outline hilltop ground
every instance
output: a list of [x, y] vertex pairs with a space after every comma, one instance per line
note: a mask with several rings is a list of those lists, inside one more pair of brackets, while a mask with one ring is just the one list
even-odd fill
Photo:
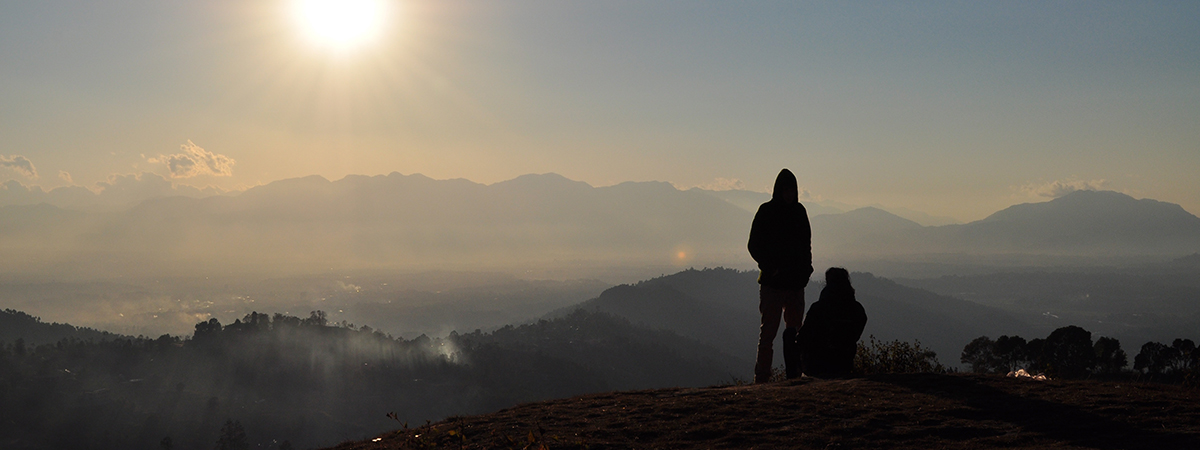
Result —
[[1200, 448], [1200, 389], [1161, 384], [1107, 381], [1040, 381], [979, 375], [896, 374], [841, 380], [805, 379], [764, 385], [612, 392], [522, 405], [490, 414], [449, 419], [442, 422], [386, 433], [373, 440], [340, 444], [335, 450], [434, 448], [614, 449], [619, 448], [808, 448], [973, 449], [1016, 448], [1169, 449]]

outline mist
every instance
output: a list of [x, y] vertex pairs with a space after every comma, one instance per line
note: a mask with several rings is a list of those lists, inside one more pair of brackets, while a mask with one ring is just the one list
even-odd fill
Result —
[[[176, 448], [209, 448], [221, 429], [236, 422], [258, 446], [321, 446], [456, 415], [488, 412], [523, 402], [610, 390], [727, 384], [748, 378], [757, 330], [757, 272], [744, 247], [755, 207], [770, 194], [743, 190], [683, 189], [655, 182], [595, 187], [554, 174], [528, 175], [491, 185], [396, 173], [329, 180], [316, 176], [283, 180], [235, 192], [147, 190], [118, 202], [95, 192], [69, 198], [53, 192], [0, 207], [0, 307], [5, 308], [0, 359], [22, 385], [5, 403], [31, 405], [22, 428], [5, 431], [40, 449], [94, 441], [96, 449], [153, 445], [170, 436]], [[978, 334], [1038, 336], [1071, 324], [1120, 340], [1131, 351], [1147, 341], [1187, 337], [1200, 321], [1195, 253], [1200, 252], [1200, 219], [1174, 204], [1107, 191], [1079, 190], [1045, 202], [1013, 205], [982, 220], [960, 224], [906, 210], [852, 205], [807, 198], [817, 273], [832, 265], [848, 267], [870, 320], [866, 332], [879, 339], [923, 342], [945, 365], [962, 369], [957, 354]], [[92, 418], [86, 407], [59, 409], [63, 404], [94, 405], [104, 418]], [[822, 285], [818, 275], [806, 291], [815, 300]]]

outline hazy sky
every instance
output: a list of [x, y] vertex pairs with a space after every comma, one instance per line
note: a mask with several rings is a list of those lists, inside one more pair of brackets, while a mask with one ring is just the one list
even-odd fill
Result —
[[335, 180], [348, 174], [413, 173], [490, 183], [529, 173], [554, 172], [599, 186], [632, 180], [666, 180], [681, 187], [728, 185], [766, 191], [779, 167], [790, 167], [813, 196], [855, 204], [880, 203], [972, 220], [1014, 203], [1045, 200], [1056, 191], [1095, 186], [1181, 204], [1200, 214], [1200, 2], [852, 2], [394, 1], [376, 39], [354, 48], [335, 50], [316, 41], [294, 18], [292, 0], [128, 1], [0, 0], [0, 179], [51, 187], [72, 183], [90, 186], [114, 173], [175, 173], [177, 183], [235, 188], [316, 173]]

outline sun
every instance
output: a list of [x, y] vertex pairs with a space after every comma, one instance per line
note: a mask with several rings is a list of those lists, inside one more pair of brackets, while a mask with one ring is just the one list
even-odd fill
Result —
[[387, 5], [385, 0], [294, 0], [293, 11], [295, 19], [313, 41], [319, 45], [338, 50], [346, 50], [361, 46], [377, 38], [383, 28]]

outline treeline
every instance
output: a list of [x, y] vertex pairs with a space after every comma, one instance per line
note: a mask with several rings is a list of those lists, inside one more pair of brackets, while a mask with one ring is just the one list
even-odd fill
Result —
[[1118, 340], [1110, 337], [1101, 337], [1093, 342], [1090, 332], [1078, 326], [1067, 326], [1055, 330], [1044, 339], [1038, 338], [1027, 341], [1019, 336], [1001, 336], [994, 340], [986, 336], [976, 338], [964, 347], [960, 361], [970, 366], [971, 370], [978, 373], [1007, 373], [1021, 369], [1031, 373], [1043, 373], [1051, 377], [1064, 378], [1084, 378], [1092, 376], [1105, 376], [1136, 375], [1143, 379], [1162, 381], [1195, 383], [1200, 380], [1200, 351], [1191, 339], [1175, 339], [1170, 346], [1157, 342], [1146, 342], [1134, 359], [1132, 371], [1128, 370], [1130, 360]]
[[11, 309], [0, 310], [0, 341], [13, 343], [18, 340], [27, 345], [35, 345], [47, 343], [53, 343], [65, 338], [72, 337], [83, 339], [111, 339], [121, 337], [115, 334], [84, 327], [77, 327], [67, 324], [42, 322], [39, 317], [32, 316], [24, 312]]
[[213, 319], [198, 323], [193, 337], [114, 337], [110, 339], [65, 338], [51, 344], [31, 345], [22, 340], [0, 343], [0, 441], [5, 449], [121, 449], [136, 448], [211, 449], [221, 439], [228, 443], [232, 424], [243, 436], [235, 440], [256, 448], [304, 448], [329, 445], [447, 416], [493, 411], [519, 403], [614, 389], [714, 384], [730, 375], [714, 369], [714, 361], [698, 359], [705, 349], [670, 333], [641, 329], [608, 315], [577, 312], [561, 319], [502, 329], [492, 333], [452, 334], [446, 338], [399, 339], [364, 326], [329, 323], [321, 311], [305, 317], [252, 313], [227, 325]]

